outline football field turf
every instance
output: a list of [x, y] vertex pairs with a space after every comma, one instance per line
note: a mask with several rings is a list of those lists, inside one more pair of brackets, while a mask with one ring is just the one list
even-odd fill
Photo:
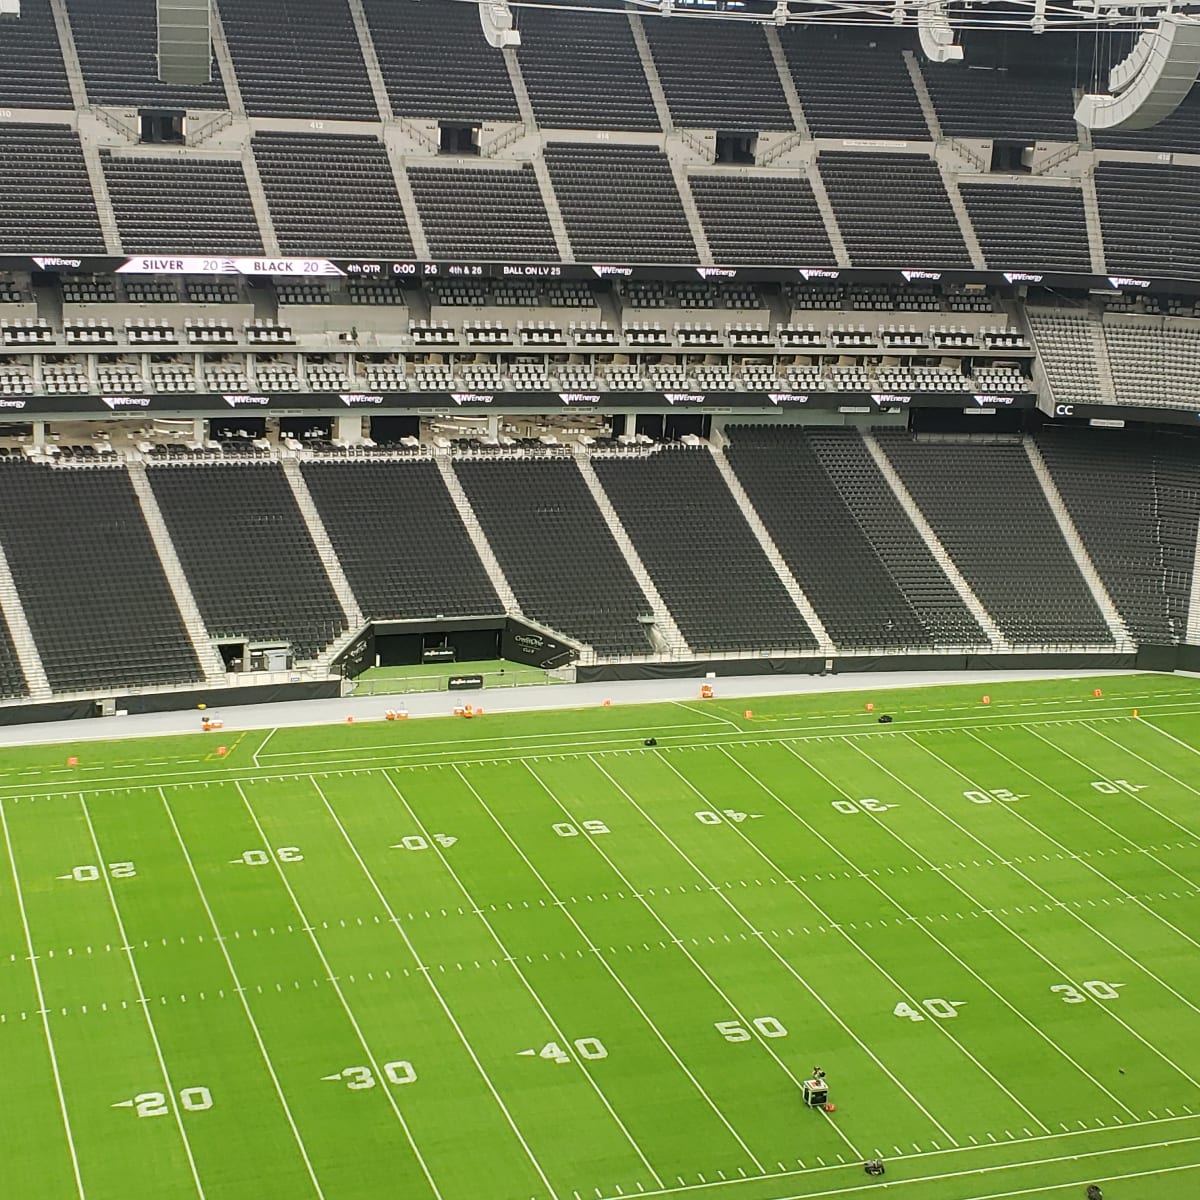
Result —
[[[94, 743], [0, 751], [0, 1195], [13, 1200], [302, 1200], [606, 1200], [657, 1196], [693, 1200], [784, 1200], [886, 1191], [911, 1200], [1080, 1196], [1100, 1181], [1107, 1200], [1154, 1200], [1200, 1193], [1200, 686], [1180, 677], [1134, 676], [580, 710]], [[800, 1087], [818, 1065], [827, 1071], [833, 1112], [803, 1106]], [[863, 1175], [864, 1158], [887, 1160], [882, 1182]]]

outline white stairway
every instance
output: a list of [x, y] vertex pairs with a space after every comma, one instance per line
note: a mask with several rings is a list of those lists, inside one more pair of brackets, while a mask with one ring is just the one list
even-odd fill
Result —
[[664, 640], [669, 653], [673, 656], [689, 655], [691, 651], [640, 557], [603, 487], [586, 452], [578, 451], [576, 455], [577, 466], [612, 536], [647, 600], [657, 628]]
[[32, 700], [45, 700], [50, 698], [51, 690], [38, 649], [34, 640], [4, 552], [0, 546], [0, 611], [3, 615]]
[[290, 486], [300, 512], [333, 588], [342, 608], [350, 630], [358, 631], [366, 621], [341, 566], [318, 511], [303, 477], [298, 460], [293, 457], [284, 457], [281, 461], [284, 474]]
[[767, 558], [789, 596], [817, 640], [819, 652], [828, 658], [836, 653], [834, 645], [819, 616], [795, 578], [728, 461], [723, 449], [710, 443], [709, 448], [718, 469]]
[[944, 546], [924, 517], [912, 496], [873, 435], [864, 432], [863, 440], [871, 456], [932, 556], [942, 569], [962, 601], [984, 631], [992, 648], [998, 651], [1006, 651], [1009, 647], [1003, 635], [951, 558]]
[[1023, 444], [1029, 461], [1071, 554], [1109, 629], [1114, 644], [1121, 650], [1132, 650], [1134, 646], [1127, 627], [1111, 598], [1081, 538], [1036, 442], [1032, 438], [1024, 437]]
[[348, 0], [348, 7], [357, 36], [378, 112], [385, 123], [393, 119], [393, 112], [389, 96], [379, 63], [369, 26], [361, 0]]
[[449, 453], [435, 453], [434, 460], [470, 538], [506, 612], [511, 615], [521, 616], [520, 606], [489, 544], [467, 495], [453, 469]]
[[180, 563], [142, 461], [131, 459], [126, 464], [129, 477], [140, 506], [144, 519], [199, 663], [206, 679], [211, 683], [223, 682], [226, 674], [224, 663], [209, 637], [188, 581]]

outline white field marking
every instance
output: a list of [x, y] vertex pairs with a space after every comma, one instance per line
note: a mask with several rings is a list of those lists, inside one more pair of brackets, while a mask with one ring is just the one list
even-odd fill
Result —
[[[500, 821], [483, 798], [462, 772], [455, 767], [456, 772], [475, 798], [547, 893], [553, 900], [587, 946], [630, 1002], [646, 1024], [760, 1173], [765, 1174], [766, 1169], [724, 1114], [625, 984], [596, 944], [579, 923], [549, 883]], [[549, 786], [526, 764], [528, 770], [560, 809], [567, 812]], [[448, 869], [472, 905], [477, 907], [445, 856], [441, 855]], [[415, 821], [417, 818], [405, 801], [406, 806]], [[481, 912], [480, 917], [487, 923]]]
[[714, 714], [712, 715], [705, 713], [703, 709], [700, 709], [681, 701], [674, 701], [672, 702], [676, 706], [698, 715], [710, 716], [712, 722], [730, 726], [732, 728], [741, 732], [742, 728], [735, 721]]
[[[557, 1200], [557, 1194], [529, 1145], [434, 980], [432, 971], [428, 970], [420, 955], [346, 829], [314, 777], [311, 782], [363, 873], [388, 915], [391, 924], [403, 940], [419, 972], [426, 980], [430, 989], [472, 1061], [512, 1131], [553, 1200]], [[376, 1064], [376, 1078], [384, 1077]]]
[[324, 1195], [302, 1137], [297, 1126], [254, 1016], [246, 998], [245, 990], [226, 946], [226, 939], [222, 934], [189, 852], [163, 789], [159, 788], [159, 793], [175, 836], [210, 923], [214, 937], [224, 959], [255, 1040], [273, 1084], [278, 1098], [316, 1194], [322, 1200]]
[[[961, 1144], [872, 1051], [838, 1018], [839, 1023], [918, 1110], [955, 1146]], [[907, 991], [895, 979], [846, 933], [839, 923], [833, 920], [818, 904], [793, 882], [789, 885], [801, 895], [829, 926], [836, 928], [845, 940], [859, 952], [862, 957], [902, 995], [907, 995]], [[1045, 1130], [1049, 1129], [963, 1047], [946, 1031], [962, 1052], [973, 1062], [1032, 1119]], [[726, 903], [749, 926], [756, 936], [786, 968], [788, 972], [803, 982], [802, 978], [791, 965], [732, 903], [726, 899]], [[770, 866], [786, 880], [790, 876], [763, 852], [736, 826], [731, 825], [735, 833]], [[664, 757], [659, 760], [671, 770], [684, 785], [706, 804], [713, 803], [702, 791]], [[725, 756], [743, 770], [760, 788], [764, 793], [777, 800], [773, 793], [730, 756]], [[630, 796], [631, 800], [663, 836], [669, 838]], [[936, 1027], [945, 1031], [940, 1022], [935, 1022]], [[692, 864], [699, 873], [701, 868]]]
[[252, 755], [252, 761], [256, 767], [261, 767], [260, 756], [263, 752], [266, 746], [276, 732], [277, 728], [271, 728], [266, 734], [257, 748]]
[[[918, 799], [940, 817], [952, 824], [982, 847], [994, 858], [1004, 862], [1004, 857], [993, 850], [948, 814], [944, 812], [904, 780], [857, 746], [851, 746], [855, 751], [872, 763]], [[1089, 1002], [1093, 1003], [1104, 1013], [1123, 1027], [1153, 1053], [1196, 1088], [1200, 1088], [1200, 1084], [1116, 1013], [1112, 1007], [1090, 997]], [[992, 919], [1025, 945], [1029, 950], [1049, 966], [1059, 978], [1068, 979], [1070, 975], [1024, 938], [1020, 933], [991, 913]], [[986, 907], [956, 882], [956, 887], [979, 907]], [[1008, 867], [1028, 882], [1033, 883], [1014, 866]], [[1069, 908], [1064, 907], [1063, 912], [1071, 912]]]
[[[692, 954], [683, 938], [678, 937], [641, 892], [613, 861], [590, 833], [584, 831], [583, 835], [618, 878], [622, 881], [651, 917], [664, 931], [702, 977], [741, 1022], [746, 1029], [753, 1032], [755, 1039], [784, 1073], [798, 1091], [802, 1090], [802, 1083], [752, 1022]], [[566, 814], [571, 815], [555, 794], [551, 792], [529, 764], [525, 763], [526, 768]], [[832, 1126], [848, 1147], [858, 1157], [862, 1156], [842, 1129], [831, 1121]], [[588, 757], [617, 790], [625, 794], [622, 788], [593, 757]]]
[[[315, 932], [315, 928], [305, 912], [281, 863], [273, 855], [271, 860], [323, 966], [325, 974], [341, 1003], [352, 1027], [377, 1079], [386, 1078], [377, 1058], [371, 1049]], [[441, 1193], [398, 1105], [390, 1088], [385, 1087], [383, 1091], [398, 1123], [435, 1197], [442, 1200]], [[262, 845], [271, 845], [270, 841], [240, 782], [233, 782], [259, 835]]]
[[[170, 1098], [170, 1103], [198, 1196], [203, 1200], [205, 1195], [183, 1120], [176, 1090], [167, 1067], [151, 1012], [151, 1004], [139, 1004], [143, 1012], [163, 1080]], [[109, 872], [105, 871], [101, 873], [134, 984], [139, 998], [146, 996], [130, 943], [117, 902]], [[98, 863], [105, 861], [84, 795], [80, 791], [79, 800]]]
[[[200, 766], [187, 771], [118, 777], [104, 780], [104, 786], [89, 788], [95, 794], [128, 791], [151, 790], [158, 786], [189, 787], [272, 780], [307, 779], [315, 774], [337, 774], [341, 766], [361, 774], [375, 774], [388, 770], [426, 769], [430, 764], [400, 761], [395, 754], [347, 758], [343, 761], [290, 770], [278, 765], [260, 770], [239, 767], [239, 775]], [[872, 725], [783, 727], [762, 732], [748, 731], [735, 737], [716, 730], [702, 741], [681, 742], [671, 748], [708, 748], [714, 745], [779, 744], [827, 739], [884, 738], [911, 731], [924, 732], [911, 723], [901, 727]], [[641, 744], [628, 739], [615, 739], [615, 749], [588, 749], [589, 745], [608, 746], [610, 742], [578, 743], [565, 750], [560, 744], [514, 748], [513, 754], [454, 758], [459, 766], [525, 761], [528, 757], [569, 758], [583, 754], [625, 754], [635, 750], [642, 753]], [[1042, 721], [1025, 720], [989, 723], [986, 728], [995, 729], [1089, 725], [1098, 720], [1118, 720], [1123, 718], [1086, 716], [1068, 717], [1060, 716]], [[56, 790], [36, 790], [28, 783], [0, 786], [0, 793], [9, 788], [20, 788], [18, 799], [27, 797], [34, 800], [78, 795], [78, 786]], [[445, 752], [422, 756], [443, 759], [434, 765], [444, 765]], [[953, 729], [944, 722], [933, 722], [932, 729]], [[383, 759], [385, 765], [372, 767], [360, 764]], [[1200, 715], [1200, 707], [1189, 712], [1170, 715]], [[673, 739], [663, 734], [660, 741]], [[302, 767], [306, 760], [297, 758]]]
[[[1131, 1117], [1137, 1119], [1137, 1113], [1107, 1088], [1093, 1075], [1052, 1039], [1034, 1022], [1023, 1013], [928, 928], [924, 922], [918, 919], [915, 924], [933, 941], [966, 970], [1050, 1047]], [[935, 865], [928, 857], [902, 837], [891, 825], [872, 814], [873, 822], [883, 829], [911, 854], [931, 868]], [[796, 751], [785, 745], [785, 749], [832, 788], [850, 797], [839, 785]], [[941, 876], [979, 909], [979, 902], [954, 881], [948, 872]], [[869, 880], [882, 894], [903, 911], [908, 911], [883, 889]], [[796, 814], [798, 820], [807, 827], [807, 823]], [[780, 800], [784, 807], [794, 812], [786, 803]]]
[[[973, 1168], [887, 1182], [882, 1187], [893, 1188], [910, 1183], [921, 1183], [993, 1173], [998, 1171], [1049, 1166], [1059, 1163], [1140, 1151], [1187, 1145], [1200, 1141], [1200, 1135], [1167, 1142], [1144, 1143], [1128, 1146], [1106, 1148], [1074, 1154]], [[891, 1157], [907, 1162], [966, 1151], [993, 1149], [998, 1145], [1009, 1147], [1029, 1141], [1047, 1140], [1044, 1135], [1033, 1139], [1016, 1139], [1011, 1142], [998, 1143], [992, 1142], [946, 1150], [899, 1154]], [[881, 1186], [876, 1183], [867, 1183], [821, 1192], [806, 1192], [801, 1195], [777, 1198], [777, 1200], [807, 1200], [874, 1190]], [[747, 1182], [739, 1179], [686, 1185], [666, 1189], [662, 1192], [645, 1192], [644, 1197], [681, 1194]], [[822, 1166], [774, 1173], [767, 1180], [794, 1178], [798, 1176], [809, 1177], [831, 1171], [844, 1171], [845, 1164], [826, 1164]], [[1097, 1129], [1071, 1131], [1050, 1136], [1056, 1138], [1081, 1133], [1095, 1134]], [[1200, 1167], [1200, 1162], [1180, 1167], [1161, 1168], [1159, 1173]], [[1083, 1185], [1068, 1183], [1051, 1185], [1047, 1190], [1086, 1185], [1086, 1179]], [[1003, 1200], [999, 1194], [990, 1194], [982, 1200]], [[1008, 1196], [1030, 1194], [1026, 1191], [1004, 1193]], [[1128, 1176], [1104, 1176], [1105, 1180], [1135, 1177]], [[605, 1200], [618, 1200], [611, 1196]]]
[[598, 763], [595, 764], [625, 798], [709, 887], [712, 891], [750, 931], [767, 950], [836, 1023], [931, 1123], [935, 1128], [956, 1147], [959, 1143], [922, 1105], [858, 1035], [851, 1029], [841, 1017], [790, 963], [781, 955], [717, 885], [653, 819], [631, 794]]
[[[1074, 910], [1063, 905], [1063, 910], [1088, 929], [1186, 1006], [1200, 1015], [1200, 1008], [1173, 988], [1137, 959], [1091, 924]], [[1090, 871], [1121, 892], [1158, 921], [1200, 949], [1200, 945], [1116, 882], [1080, 858], [1080, 862]], [[1002, 753], [968, 732], [969, 737], [992, 753], [1057, 795], [1062, 794]], [[1014, 816], [1029, 828], [1054, 844], [1065, 853], [1070, 853], [1068, 848], [1018, 812], [1014, 805], [1003, 805], [1003, 811]], [[924, 750], [973, 787], [978, 786], [970, 777], [925, 746]], [[1058, 900], [1054, 894], [1030, 878], [1010, 863], [1008, 868], [1019, 874], [1051, 901]], [[993, 852], [982, 840], [975, 838], [978, 843]]]
[[[802, 818], [772, 789], [761, 780], [742, 763], [722, 749], [722, 753], [751, 779], [756, 786], [791, 815], [810, 833], [849, 866], [857, 868], [851, 859], [840, 851], [815, 828]], [[945, 1023], [936, 1020], [933, 1026], [940, 1031], [1014, 1103], [1046, 1133], [1050, 1132], [1049, 1127], [958, 1040]], [[799, 885], [794, 882], [790, 886], [810, 903], [828, 924], [837, 928], [843, 939], [850, 943], [902, 995], [909, 998], [907, 990], [814, 901]], [[788, 874], [739, 828], [734, 831], [766, 862], [786, 879]], [[905, 907], [899, 904], [881, 887], [864, 874], [865, 881], [908, 917], [912, 916]], [[970, 974], [987, 987], [986, 983], [973, 971], [967, 968]], [[850, 795], [839, 787], [839, 791], [849, 800]], [[921, 922], [916, 922], [919, 928], [925, 928]], [[700, 791], [690, 784], [699, 796]], [[938, 945], [943, 945], [930, 935]]]
[[27, 916], [15, 857], [3, 805], [0, 801], [0, 821], [8, 854], [16, 899], [22, 924], [40, 1013], [59, 1106], [77, 1190], [80, 1200], [85, 1200], [85, 1191], [66, 1102], [54, 1044], [49, 1022], [49, 1012], [45, 1000], [30, 928]]
[[[1145, 758], [1130, 748], [1103, 733], [1098, 729], [1088, 728], [1088, 732], [1092, 733], [1102, 738], [1120, 751], [1140, 762], [1163, 777], [1195, 794], [1200, 794], [1194, 786], [1170, 773], [1164, 768]], [[1200, 833], [1187, 827], [1167, 814], [1162, 812], [1140, 796], [1125, 789], [1127, 794], [1189, 836], [1200, 839]], [[1150, 722], [1139, 720], [1138, 725], [1146, 725], [1160, 733], [1166, 733]]]
[[[969, 731], [967, 735], [985, 747], [1074, 808], [1089, 817], [1128, 845], [1143, 853], [1155, 863], [1190, 887], [1194, 881], [1163, 862], [1150, 850], [1143, 847], [1085, 807], [1072, 800], [1060, 790], [1038, 776], [1027, 767], [1022, 766], [1000, 751], [984, 742]], [[1142, 909], [1200, 950], [1200, 943], [1147, 905], [1122, 885], [1081, 857], [1079, 862], [1101, 878], [1110, 883]], [[1055, 751], [1102, 778], [1106, 778], [1102, 772], [1095, 772], [1095, 768], [1031, 730], [1029, 732]], [[1068, 848], [1010, 805], [1006, 809], [1069, 854]]]

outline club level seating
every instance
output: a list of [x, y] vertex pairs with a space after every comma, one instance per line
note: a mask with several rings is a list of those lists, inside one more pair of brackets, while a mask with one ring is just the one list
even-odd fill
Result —
[[857, 266], [910, 266], [932, 262], [941, 267], [970, 268], [971, 262], [958, 221], [948, 198], [938, 165], [924, 156], [895, 153], [822, 153], [817, 162], [852, 262]]
[[373, 121], [379, 120], [359, 41], [346, 0], [257, 0], [249, 6], [242, 0], [218, 0], [221, 19], [247, 113], [252, 116], [322, 118]]
[[1104, 398], [1097, 344], [1102, 335], [1086, 311], [1065, 312], [1027, 308], [1026, 313], [1053, 397], [1059, 403], [1104, 403]]
[[1092, 136], [1094, 147], [1104, 150], [1152, 151], [1162, 153], [1200, 153], [1200, 88], [1194, 87], [1188, 96], [1178, 108], [1149, 129], [1137, 131], [1096, 131]]
[[1000, 138], [1024, 142], [1036, 140], [1066, 142], [1077, 142], [1078, 133], [1074, 118], [1074, 101], [1070, 79], [1058, 74], [1039, 71], [1034, 63], [1012, 68], [959, 63], [931, 64], [919, 52], [916, 56], [944, 135], [965, 138]]
[[707, 449], [670, 449], [638, 456], [595, 456], [592, 463], [620, 519], [689, 646], [696, 652], [816, 650], [816, 641], [760, 547]]
[[546, 146], [545, 157], [576, 259], [585, 262], [697, 262], [697, 253], [666, 155], [652, 146], [587, 146], [551, 143]]
[[539, 457], [516, 460], [457, 459], [453, 465], [492, 548], [524, 614], [566, 635], [592, 645], [599, 655], [646, 654], [652, 650], [637, 618], [650, 608], [611, 535], [577, 466], [572, 459]]
[[211, 253], [217, 246], [222, 253], [251, 255], [263, 253], [262, 241], [240, 161], [232, 160], [119, 157], [101, 150], [101, 158], [124, 249], [128, 253]]
[[201, 671], [127, 473], [119, 466], [61, 469], [11, 458], [0, 459], [0, 537], [52, 690], [62, 692], [198, 681]]
[[1200, 167], [1100, 161], [1096, 166], [1095, 181], [1108, 269], [1115, 273], [1152, 273], [1168, 277], [1200, 277], [1200, 210], [1195, 201], [1200, 192]]
[[777, 263], [834, 266], [835, 258], [823, 219], [807, 179], [801, 176], [766, 178], [726, 174], [689, 176], [689, 182], [715, 261], [723, 263], [752, 265]]
[[74, 107], [49, 0], [22, 0], [20, 20], [5, 20], [0, 41], [0, 107], [58, 109], [70, 109]]
[[408, 167], [408, 175], [432, 255], [439, 257], [490, 260], [509, 258], [517, 261], [558, 262], [560, 257], [533, 167], [524, 163], [518, 170], [469, 169]]
[[364, 255], [407, 258], [413, 255], [412, 242], [385, 147], [374, 137], [271, 133], [254, 136], [252, 146], [280, 249], [284, 255], [346, 257]]
[[1037, 436], [1039, 447], [1091, 558], [1135, 640], [1152, 643], [1178, 643], [1185, 639], [1200, 507], [1200, 447], [1194, 437], [1153, 431], [1081, 429], [1046, 426]]
[[364, 616], [377, 619], [406, 619], [492, 615], [503, 609], [435, 464], [427, 459], [342, 463], [323, 461], [303, 463], [303, 475]]
[[[158, 79], [157, 52], [156, 0], [65, 0], [73, 37], [90, 104], [170, 109], [226, 108], [227, 102], [218, 65], [213, 59], [210, 83], [191, 85], [165, 84]], [[23, 0], [21, 25], [25, 23], [27, 0]]]
[[1117, 400], [1121, 403], [1195, 409], [1200, 405], [1200, 328], [1192, 322], [1174, 327], [1166, 327], [1162, 318], [1113, 318], [1104, 319], [1103, 327]]
[[226, 465], [149, 466], [147, 473], [181, 563], [210, 636], [219, 639], [290, 643], [298, 660], [313, 658], [346, 629], [345, 617], [278, 462], [249, 462]]
[[1091, 273], [1091, 258], [1082, 191], [1070, 188], [961, 183], [960, 191], [989, 266], [997, 269]]
[[489, 46], [481, 34], [478, 11], [469, 5], [432, 3], [427, 0], [364, 0], [364, 8], [392, 109], [398, 116], [429, 117], [473, 123], [485, 121], [520, 121], [520, 114], [502, 52]]
[[1073, 559], [1026, 454], [1020, 443], [920, 441], [908, 434], [888, 431], [878, 435], [887, 455], [925, 517], [982, 604], [1010, 643], [1044, 645], [1099, 645], [1111, 642], [1109, 631]]
[[77, 132], [66, 126], [34, 124], [0, 124], [0, 253], [105, 254], [105, 244]]
[[870, 29], [869, 40], [851, 31], [789, 25], [778, 32], [809, 129], [814, 137], [916, 140], [929, 140], [931, 136], [900, 49], [914, 42], [910, 36], [881, 29]]
[[518, 24], [524, 44], [516, 51], [536, 119], [544, 129], [656, 130], [660, 125], [629, 22], [620, 15], [524, 7], [519, 10]]
[[[733, 130], [791, 130], [794, 126], [766, 38], [759, 26], [725, 22], [716, 30], [706, 21], [657, 20], [652, 18], [642, 21], [672, 117], [679, 126]], [[714, 53], [715, 42], [719, 42], [719, 53]]]
[[731, 442], [725, 453], [783, 557], [820, 616], [835, 644], [844, 649], [930, 647], [941, 644], [978, 645], [987, 641], [936, 562], [932, 559], [855, 430], [803, 430], [795, 427], [758, 425], [726, 429]]

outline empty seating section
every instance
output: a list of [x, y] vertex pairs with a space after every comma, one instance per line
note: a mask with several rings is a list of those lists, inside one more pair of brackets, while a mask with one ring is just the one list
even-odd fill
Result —
[[489, 46], [481, 34], [477, 9], [470, 5], [437, 3], [430, 0], [362, 0], [378, 60], [393, 111], [399, 116], [430, 117], [468, 122], [520, 120], [520, 114], [502, 52]]
[[639, 456], [595, 456], [592, 463], [624, 527], [689, 646], [696, 652], [816, 650], [816, 641], [760, 547], [707, 449], [671, 449]]
[[73, 108], [73, 103], [49, 0], [22, 0], [20, 20], [5, 20], [0, 38], [0, 107], [51, 108]]
[[1200, 192], [1200, 167], [1131, 163], [1100, 162], [1096, 166], [1095, 181], [1108, 269], [1113, 273], [1154, 274], [1167, 277], [1200, 278], [1200, 210], [1195, 201]]
[[151, 466], [146, 472], [208, 632], [214, 639], [258, 643], [291, 643], [297, 660], [312, 659], [347, 628], [343, 613], [279, 464], [249, 461], [240, 464]]
[[515, 170], [459, 168], [408, 167], [408, 175], [431, 253], [438, 257], [492, 260], [507, 258], [555, 263], [560, 257], [533, 167], [526, 164]]
[[352, 590], [365, 616], [377, 619], [406, 619], [492, 615], [503, 609], [434, 462], [424, 459], [415, 461], [307, 462], [302, 465], [303, 475]]
[[856, 429], [814, 428], [801, 435], [841, 497], [848, 510], [936, 645], [963, 647], [985, 644], [985, 635], [913, 525]]
[[604, 129], [655, 130], [660, 125], [629, 22], [622, 13], [592, 13], [522, 7], [516, 20], [524, 41], [516, 52], [536, 119], [544, 129]]
[[190, 253], [261, 254], [264, 248], [240, 161], [233, 160], [120, 157], [101, 150], [101, 158], [124, 250], [128, 253]]
[[959, 64], [933, 64], [916, 55], [943, 133], [951, 137], [1076, 142], [1078, 135], [1074, 117], [1074, 100], [1070, 78], [1057, 74], [1040, 72], [1032, 68], [1019, 70]]
[[252, 146], [280, 248], [283, 255], [350, 257], [361, 255], [408, 258], [413, 255], [412, 242], [385, 147], [373, 137], [272, 133], [255, 136]]
[[1076, 188], [964, 183], [959, 188], [989, 266], [998, 269], [1044, 272], [1053, 271], [1091, 273], [1091, 258], [1082, 192]]
[[1097, 571], [1136, 641], [1154, 643], [1181, 642], [1186, 636], [1189, 599], [1200, 510], [1200, 447], [1195, 438], [1153, 431], [1046, 428], [1037, 436], [1040, 449]]
[[11, 459], [0, 460], [0, 538], [51, 688], [63, 692], [184, 683], [202, 678], [200, 669], [126, 470], [119, 466], [61, 468]]
[[322, 118], [375, 121], [379, 119], [355, 27], [346, 0], [257, 0], [249, 6], [242, 0], [218, 0], [221, 19], [247, 113], [252, 116]]
[[919, 441], [905, 433], [879, 433], [885, 452], [940, 541], [1002, 633], [1013, 644], [1044, 645], [1109, 645], [1111, 635], [1072, 557], [1021, 443]]
[[1053, 397], [1057, 402], [1086, 403], [1102, 403], [1105, 397], [1098, 349], [1103, 340], [1102, 331], [1087, 310], [1063, 311], [1027, 308], [1026, 313]]
[[[226, 108], [227, 102], [218, 64], [212, 61], [210, 83], [193, 85], [166, 84], [158, 80], [156, 0], [67, 0], [66, 6], [89, 102], [97, 105], [130, 106], [170, 109]], [[25, 23], [23, 2], [21, 24]]]
[[575, 257], [582, 262], [639, 262], [672, 263], [697, 261], [697, 253], [667, 157], [655, 147], [635, 145], [621, 146], [588, 146], [551, 143], [546, 146], [545, 157]]
[[458, 459], [453, 466], [524, 615], [591, 646], [601, 655], [646, 654], [652, 650], [638, 620], [650, 607], [631, 573], [574, 461], [566, 458], [531, 458], [516, 460]]
[[[950, 632], [918, 610], [919, 591], [910, 599], [903, 582], [896, 577], [845, 498], [848, 490], [857, 490], [862, 475], [876, 476], [872, 500], [892, 510], [893, 523], [907, 522], [855, 431], [837, 431], [841, 438], [859, 441], [857, 462], [853, 452], [834, 461], [842, 478], [833, 476], [815, 450], [816, 437], [796, 427], [759, 425], [728, 429], [727, 457], [777, 547], [838, 647], [851, 650], [934, 646]], [[952, 608], [963, 609], [942, 573], [921, 545], [918, 555], [941, 600], [953, 598]], [[962, 630], [961, 611], [953, 632], [965, 632], [969, 644], [984, 641], [978, 628]], [[906, 539], [910, 549], [917, 539], [912, 531]], [[931, 616], [943, 612], [937, 604]]]
[[1102, 325], [1117, 402], [1140, 405], [1158, 405], [1196, 410], [1200, 405], [1200, 327], [1195, 320], [1106, 316]]
[[13, 699], [27, 696], [29, 690], [11, 636], [7, 623], [0, 612], [0, 699]]
[[76, 132], [66, 126], [31, 124], [0, 124], [0, 253], [105, 254], [105, 246], [92, 190]]
[[1111, 131], [1097, 132], [1092, 135], [1093, 144], [1098, 149], [1200, 154], [1200, 88], [1194, 87], [1177, 109], [1149, 129], [1137, 131]]
[[764, 178], [724, 174], [720, 175], [691, 175], [689, 182], [715, 261], [722, 263], [754, 265], [775, 263], [821, 267], [836, 265], [823, 217], [807, 180], [802, 176]]
[[726, 22], [715, 28], [707, 21], [657, 20], [651, 17], [642, 21], [673, 120], [680, 126], [742, 131], [793, 129], [791, 116], [764, 33], [758, 26]]
[[821, 153], [817, 161], [844, 240], [854, 266], [933, 266], [970, 268], [971, 262], [954, 209], [951, 205], [937, 164], [925, 156], [896, 153]]
[[808, 26], [787, 26], [778, 32], [809, 129], [814, 137], [919, 140], [927, 140], [931, 137], [901, 51], [909, 41], [879, 29], [870, 30], [870, 45], [860, 35]]

